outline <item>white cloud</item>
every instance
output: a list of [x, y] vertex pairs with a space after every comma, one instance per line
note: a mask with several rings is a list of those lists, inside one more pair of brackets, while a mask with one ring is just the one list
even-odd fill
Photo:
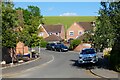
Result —
[[47, 9], [49, 10], [47, 11], [51, 11], [55, 8], [51, 7]]
[[61, 16], [78, 16], [77, 13], [73, 13], [68, 12], [61, 14], [59, 15]]

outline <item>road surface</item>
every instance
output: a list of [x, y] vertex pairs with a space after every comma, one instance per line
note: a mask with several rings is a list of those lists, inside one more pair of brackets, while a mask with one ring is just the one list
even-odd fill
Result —
[[[99, 77], [94, 75], [90, 73], [89, 69], [96, 67], [97, 66], [89, 65], [91, 64], [81, 66], [77, 64], [76, 63], [77, 60], [79, 56], [78, 52], [69, 51], [67, 52], [58, 52], [42, 49], [41, 50], [41, 54], [48, 55], [52, 56], [50, 61], [49, 61], [42, 65], [39, 65], [35, 67], [25, 70], [19, 73], [17, 73], [11, 76], [8, 77], [11, 78], [99, 78]], [[99, 53], [98, 56], [101, 57], [101, 53]], [[98, 64], [101, 65], [101, 64], [102, 63]]]

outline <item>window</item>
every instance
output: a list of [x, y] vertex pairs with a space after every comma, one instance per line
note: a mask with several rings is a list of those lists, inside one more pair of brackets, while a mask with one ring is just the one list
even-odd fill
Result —
[[69, 34], [71, 36], [75, 35], [74, 34], [74, 31], [70, 31]]
[[79, 30], [78, 35], [81, 35], [83, 33], [80, 31]]
[[59, 33], [56, 33], [57, 36], [59, 36]]
[[52, 33], [47, 33], [50, 35], [52, 35]]
[[39, 36], [43, 36], [44, 34], [45, 33], [41, 32], [40, 31]]

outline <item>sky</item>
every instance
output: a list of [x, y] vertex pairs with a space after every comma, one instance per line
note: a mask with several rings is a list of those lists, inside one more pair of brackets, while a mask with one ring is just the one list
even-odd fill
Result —
[[14, 7], [16, 8], [20, 7], [26, 9], [27, 7], [27, 6], [31, 5], [39, 7], [42, 15], [45, 16], [98, 16], [98, 11], [100, 8], [100, 2], [14, 2]]

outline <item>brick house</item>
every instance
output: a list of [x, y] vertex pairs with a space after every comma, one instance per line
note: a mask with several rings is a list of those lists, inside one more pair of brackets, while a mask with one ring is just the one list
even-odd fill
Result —
[[[51, 42], [52, 39], [51, 40], [47, 38], [50, 37], [51, 38], [52, 37], [53, 38], [59, 38], [57, 37], [62, 38], [59, 40], [63, 39], [64, 41], [65, 37], [65, 31], [64, 26], [59, 24], [57, 25], [42, 25], [40, 24], [38, 28], [38, 36], [40, 36], [44, 38], [45, 39], [46, 38], [48, 42], [50, 40]], [[51, 36], [51, 35], [52, 35], [53, 36]], [[54, 41], [55, 40], [53, 40], [53, 41]]]
[[67, 31], [67, 35], [66, 33], [67, 39], [67, 40], [71, 39], [75, 39], [79, 37], [85, 33], [86, 32], [93, 29], [94, 24], [92, 23], [94, 22], [75, 22], [75, 23], [71, 25], [69, 29]]

